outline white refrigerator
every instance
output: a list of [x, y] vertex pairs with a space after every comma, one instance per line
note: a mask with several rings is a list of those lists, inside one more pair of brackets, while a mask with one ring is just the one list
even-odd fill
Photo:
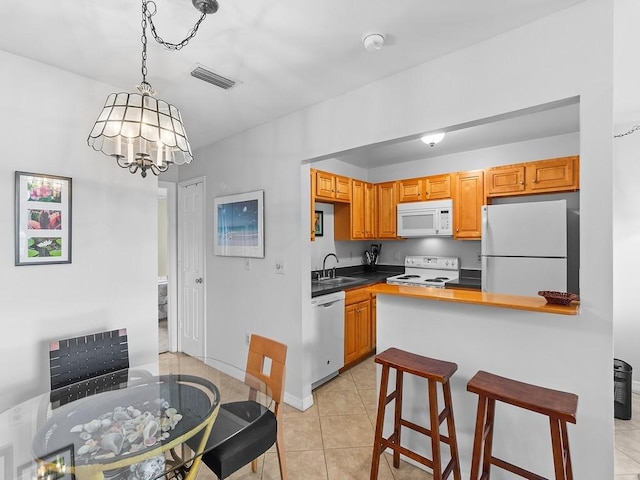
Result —
[[549, 201], [482, 206], [482, 229], [481, 250], [482, 272], [482, 291], [486, 292], [533, 296], [537, 296], [537, 291], [544, 290], [567, 292], [567, 213], [566, 200]]

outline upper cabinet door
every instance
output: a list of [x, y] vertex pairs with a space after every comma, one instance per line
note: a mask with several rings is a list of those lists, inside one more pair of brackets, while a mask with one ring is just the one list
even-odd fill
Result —
[[316, 198], [322, 198], [331, 199], [335, 198], [335, 176], [329, 173], [321, 171], [315, 171], [315, 192]]
[[397, 238], [396, 230], [397, 226], [397, 214], [396, 210], [397, 204], [397, 182], [386, 182], [377, 184], [377, 205], [378, 209], [377, 222], [378, 238], [394, 239]]
[[526, 177], [527, 188], [533, 193], [539, 193], [552, 191], [556, 192], [562, 190], [574, 190], [578, 188], [578, 156], [571, 156], [540, 161], [533, 163], [527, 164]]
[[335, 175], [335, 197], [337, 200], [350, 201], [351, 199], [351, 178]]
[[444, 175], [439, 175], [427, 177], [424, 181], [425, 191], [424, 199], [429, 200], [446, 199], [451, 198], [451, 174], [442, 174]]
[[399, 196], [398, 200], [400, 203], [409, 202], [424, 201], [423, 194], [424, 189], [423, 184], [423, 178], [415, 178], [413, 179], [400, 180], [398, 183], [399, 189]]
[[484, 173], [481, 169], [476, 171], [458, 172], [455, 176], [454, 215], [454, 239], [481, 239], [481, 208], [485, 201], [484, 190]]
[[525, 182], [525, 168], [524, 164], [490, 168], [486, 170], [486, 183], [485, 188], [487, 196], [496, 196], [508, 194], [510, 195], [524, 192], [526, 187]]

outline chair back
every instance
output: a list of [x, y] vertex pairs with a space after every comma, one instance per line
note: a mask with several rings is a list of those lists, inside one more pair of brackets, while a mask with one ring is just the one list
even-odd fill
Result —
[[[250, 375], [266, 383], [270, 390], [277, 409], [282, 401], [284, 392], [287, 346], [271, 339], [254, 334], [251, 335], [247, 363], [246, 372]], [[271, 359], [271, 366], [268, 374], [263, 372], [266, 358]]]
[[115, 330], [60, 340], [50, 342], [49, 356], [50, 362], [50, 378], [52, 390], [99, 376], [129, 368], [127, 329]]

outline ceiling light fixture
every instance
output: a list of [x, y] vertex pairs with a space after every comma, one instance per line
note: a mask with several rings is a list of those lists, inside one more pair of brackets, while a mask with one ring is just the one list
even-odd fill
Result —
[[193, 157], [180, 113], [176, 107], [162, 100], [155, 98], [155, 92], [152, 87], [146, 80], [147, 40], [146, 31], [148, 22], [155, 40], [170, 50], [181, 50], [196, 34], [199, 26], [208, 14], [215, 13], [218, 9], [218, 0], [192, 0], [194, 7], [201, 12], [201, 16], [184, 40], [176, 44], [166, 42], [158, 36], [151, 17], [158, 11], [153, 0], [142, 0], [142, 82], [137, 87], [139, 93], [129, 93], [123, 92], [110, 94], [88, 137], [87, 142], [92, 148], [114, 158], [120, 167], [129, 169], [130, 173], [135, 174], [139, 169], [143, 179], [149, 170], [155, 175], [167, 171], [170, 164], [179, 164], [190, 163]]
[[445, 134], [444, 132], [439, 132], [437, 133], [433, 133], [425, 135], [421, 137], [421, 141], [431, 147], [435, 146], [438, 143], [444, 138]]
[[369, 34], [366, 34], [362, 39], [364, 46], [367, 51], [374, 51], [381, 50], [384, 44], [384, 40], [385, 40], [383, 35], [378, 33], [373, 33]]

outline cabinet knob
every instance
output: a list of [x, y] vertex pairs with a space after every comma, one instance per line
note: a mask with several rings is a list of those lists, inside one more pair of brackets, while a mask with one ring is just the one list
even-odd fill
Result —
[[537, 183], [537, 181], [538, 180], [534, 179], [533, 178], [532, 183]]
[[524, 181], [520, 181], [520, 183], [519, 181], [520, 185], [524, 185]]

